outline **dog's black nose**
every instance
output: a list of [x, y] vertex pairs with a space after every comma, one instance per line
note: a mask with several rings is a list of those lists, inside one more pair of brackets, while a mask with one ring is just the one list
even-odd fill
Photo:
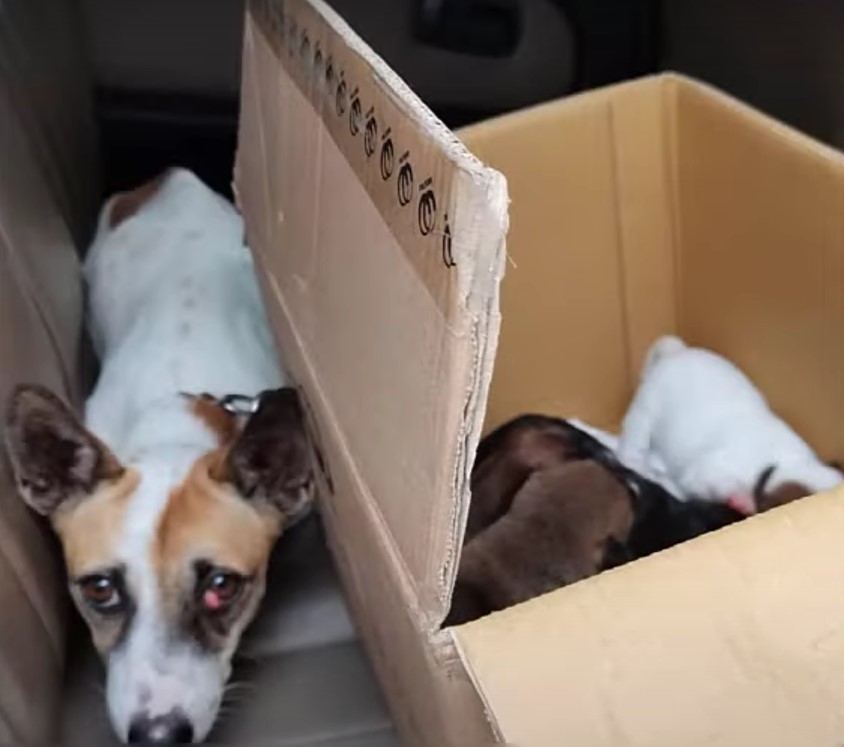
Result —
[[135, 718], [130, 725], [128, 740], [129, 744], [185, 744], [193, 742], [193, 726], [181, 712], [175, 711], [168, 714], [152, 718], [145, 716]]

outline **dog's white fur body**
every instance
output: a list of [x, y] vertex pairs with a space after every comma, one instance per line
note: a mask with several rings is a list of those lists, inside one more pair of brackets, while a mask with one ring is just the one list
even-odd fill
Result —
[[142, 475], [123, 524], [122, 560], [131, 575], [137, 598], [137, 614], [125, 643], [109, 658], [107, 696], [112, 721], [118, 734], [125, 738], [131, 718], [141, 709], [153, 717], [177, 708], [190, 717], [197, 741], [203, 739], [213, 725], [229, 670], [230, 650], [218, 658], [197, 655], [188, 645], [173, 645], [161, 624], [158, 606], [159, 590], [151, 563], [151, 546], [170, 491], [177, 486], [200, 456], [219, 446], [211, 430], [191, 412], [183, 393], [222, 395], [233, 393], [250, 395], [281, 386], [282, 380], [248, 250], [243, 245], [243, 224], [234, 207], [209, 189], [189, 171], [171, 170], [154, 193], [132, 217], [111, 228], [112, 198], [102, 209], [98, 231], [84, 266], [90, 301], [90, 330], [102, 363], [101, 376], [86, 406], [86, 426], [109, 446], [121, 462], [134, 468]]
[[619, 459], [628, 464], [644, 463], [651, 454], [659, 458], [679, 490], [680, 499], [697, 498], [712, 501], [722, 501], [739, 496], [750, 497], [760, 475], [771, 466], [774, 470], [767, 485], [774, 488], [788, 481], [798, 482], [815, 492], [833, 488], [843, 480], [838, 471], [822, 463], [808, 444], [788, 425], [771, 411], [763, 395], [735, 365], [711, 351], [686, 346], [679, 338], [668, 336], [660, 339], [652, 346], [645, 363], [639, 388], [624, 420], [619, 447]]
[[[102, 363], [101, 375], [86, 408], [86, 422], [122, 460], [131, 461], [137, 449], [159, 444], [164, 433], [172, 443], [174, 431], [196, 429], [196, 419], [178, 417], [178, 393], [247, 394], [281, 385], [281, 379], [249, 252], [243, 245], [243, 223], [233, 206], [208, 188], [189, 171], [173, 169], [155, 194], [128, 220], [111, 229], [108, 224], [112, 199], [102, 209], [96, 237], [84, 264], [89, 293], [90, 331]], [[171, 415], [176, 422], [161, 423]]]

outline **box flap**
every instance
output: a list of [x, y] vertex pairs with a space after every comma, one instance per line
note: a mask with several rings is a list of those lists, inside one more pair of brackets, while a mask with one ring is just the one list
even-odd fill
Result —
[[390, 538], [415, 589], [430, 628], [442, 617], [454, 572], [455, 550], [465, 520], [469, 472], [482, 421], [499, 323], [498, 298], [507, 221], [506, 185], [501, 175], [478, 162], [394, 74], [323, 2], [257, 0], [249, 4], [245, 33], [241, 126], [235, 188], [246, 221], [248, 242], [258, 256], [306, 361], [291, 371], [311, 402], [328, 404], [318, 417], [342, 442], [362, 490], [330, 500], [356, 501]]
[[771, 747], [830, 747], [844, 741], [844, 597], [839, 591], [844, 581], [844, 490], [805, 500], [453, 630], [465, 663], [506, 743], [523, 745], [589, 745], [593, 747], [742, 747], [765, 744]]

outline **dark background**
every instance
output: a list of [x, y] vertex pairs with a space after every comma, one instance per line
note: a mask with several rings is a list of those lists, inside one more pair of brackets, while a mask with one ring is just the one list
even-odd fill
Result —
[[[410, 85], [447, 124], [454, 127], [528, 105], [661, 70], [677, 70], [712, 83], [827, 142], [844, 148], [844, 3], [840, 0], [473, 0], [331, 0], [331, 4]], [[173, 163], [191, 167], [219, 190], [228, 192], [235, 147], [243, 2], [239, 0], [80, 0], [97, 88], [97, 111], [102, 133], [107, 191], [134, 185]]]

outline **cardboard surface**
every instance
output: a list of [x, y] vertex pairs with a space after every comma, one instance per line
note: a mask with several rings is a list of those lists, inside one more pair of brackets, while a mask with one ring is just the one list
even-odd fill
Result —
[[834, 591], [844, 582], [840, 537], [844, 527], [844, 491], [800, 502], [540, 598], [456, 630], [465, 658], [507, 743], [523, 745], [587, 744], [596, 747], [644, 747], [769, 745], [776, 747], [838, 745], [844, 733], [844, 686], [840, 674], [844, 659], [844, 598]]
[[711, 347], [737, 363], [767, 395], [774, 406], [826, 459], [844, 458], [844, 431], [837, 413], [844, 409], [844, 292], [844, 156], [725, 97], [712, 95], [707, 88], [678, 84], [676, 108], [677, 189], [677, 243], [680, 260], [680, 330], [692, 340]]
[[455, 552], [465, 519], [470, 461], [479, 437], [498, 322], [498, 283], [503, 266], [507, 195], [502, 177], [477, 161], [332, 12], [321, 4], [252, 2], [246, 24], [242, 117], [235, 185], [248, 227], [248, 241], [262, 261], [304, 359], [292, 372], [318, 410], [317, 415], [341, 440], [350, 459], [331, 468], [354, 470], [353, 492], [336, 499], [352, 502], [388, 535], [431, 630], [442, 619], [455, 567]]
[[488, 430], [517, 414], [529, 411], [579, 417], [602, 427], [618, 422], [635, 384], [642, 355], [655, 336], [676, 325], [667, 153], [663, 149], [666, 128], [664, 109], [665, 78], [615, 88], [612, 96], [601, 90], [462, 130], [461, 137], [476, 154], [506, 175], [512, 200], [508, 252], [510, 262], [502, 286], [502, 329], [488, 408]]
[[[313, 396], [304, 391], [310, 430], [324, 468], [318, 478], [322, 498], [320, 511], [354, 617], [405, 744], [485, 744], [493, 740], [479, 697], [463, 673], [450, 636], [439, 634], [442, 653], [433, 643], [427, 624], [428, 619], [415, 594], [416, 590], [383, 526], [349, 497], [365, 492], [335, 422], [323, 415], [329, 409], [318, 389]], [[295, 335], [275, 283], [264, 268], [263, 260], [258, 254], [259, 273], [274, 332], [291, 370], [308, 372], [305, 351]]]

